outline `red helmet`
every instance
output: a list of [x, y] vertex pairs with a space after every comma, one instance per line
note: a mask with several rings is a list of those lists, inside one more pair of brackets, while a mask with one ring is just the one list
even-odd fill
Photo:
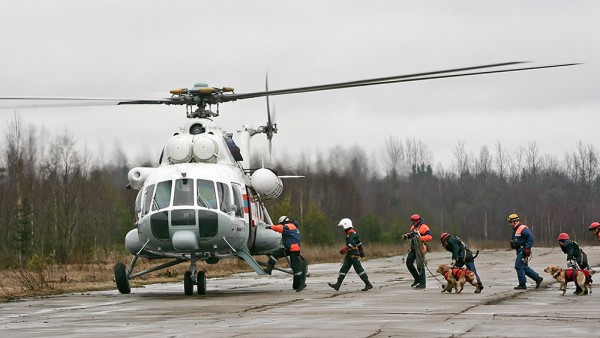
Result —
[[560, 233], [558, 236], [558, 241], [563, 240], [568, 240], [570, 239], [568, 234], [566, 233]]
[[442, 243], [447, 240], [450, 236], [450, 234], [446, 233], [442, 233], [440, 238], [440, 242]]
[[592, 231], [597, 229], [600, 228], [600, 223], [598, 222], [593, 222], [589, 227], [589, 231]]
[[419, 214], [413, 214], [411, 217], [411, 221], [419, 221], [421, 218]]

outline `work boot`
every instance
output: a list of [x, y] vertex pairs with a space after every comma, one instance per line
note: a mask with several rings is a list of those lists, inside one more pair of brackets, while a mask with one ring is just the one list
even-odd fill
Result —
[[577, 295], [581, 293], [582, 291], [583, 290], [579, 287], [580, 286], [576, 284], [576, 289], [573, 294]]
[[296, 292], [300, 292], [301, 291], [308, 286], [304, 283], [303, 283], [296, 288]]
[[536, 278], [536, 289], [540, 289], [539, 288], [543, 280], [543, 277], [540, 276], [540, 278], [539, 276], [537, 280]]
[[411, 285], [411, 287], [414, 287], [418, 285], [419, 283], [419, 281], [415, 280]]
[[363, 291], [367, 291], [373, 288], [373, 286], [368, 279], [368, 278], [367, 274], [364, 274], [359, 277], [363, 280], [364, 284], [365, 282], [365, 287], [361, 290]]
[[515, 290], [523, 290], [527, 289], [526, 285], [522, 284], [517, 285], [519, 286], [514, 287]]
[[272, 273], [272, 271], [273, 267], [269, 266], [265, 268], [264, 271], [266, 274], [271, 275]]
[[337, 283], [328, 283], [329, 286], [337, 291], [339, 291], [339, 289], [341, 286], [343, 280], [345, 276], [341, 275], [338, 277]]
[[420, 283], [416, 285], [415, 288], [416, 289], [425, 289], [426, 287], [426, 285], [421, 283]]
[[482, 289], [483, 291], [484, 285], [482, 283], [478, 283], [480, 293], [481, 291]]

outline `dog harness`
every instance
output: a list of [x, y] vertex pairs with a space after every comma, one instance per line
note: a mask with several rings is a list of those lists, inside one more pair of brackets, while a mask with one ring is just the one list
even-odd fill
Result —
[[450, 272], [455, 279], [460, 279], [460, 278], [464, 273], [465, 275], [467, 274], [471, 271], [467, 269], [458, 268], [454, 268], [451, 270], [449, 270], [444, 273], [444, 276], [446, 279], [447, 280], [449, 276], [449, 274]]
[[588, 270], [567, 269], [566, 270], [562, 269], [561, 269], [552, 276], [555, 278], [563, 271], [565, 271], [565, 281], [568, 282], [575, 282], [576, 280], [577, 272], [581, 271], [582, 272], [583, 272], [586, 278], [586, 283], [591, 283], [591, 276]]

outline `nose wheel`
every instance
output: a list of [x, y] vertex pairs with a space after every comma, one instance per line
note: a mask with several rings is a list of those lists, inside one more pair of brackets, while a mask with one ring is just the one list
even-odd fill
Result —
[[193, 290], [194, 282], [191, 277], [192, 275], [190, 271], [186, 271], [184, 275], [184, 291], [185, 295], [191, 295], [193, 294]]
[[197, 274], [196, 282], [197, 286], [197, 293], [200, 295], [205, 295], [206, 293], [207, 286], [206, 283], [206, 276], [204, 271], [199, 271]]
[[206, 294], [207, 287], [206, 280], [206, 276], [204, 271], [197, 272], [195, 280], [194, 281], [193, 275], [191, 271], [187, 271], [184, 275], [184, 291], [185, 295], [192, 295], [194, 292], [194, 285], [196, 285], [198, 295], [202, 295]]

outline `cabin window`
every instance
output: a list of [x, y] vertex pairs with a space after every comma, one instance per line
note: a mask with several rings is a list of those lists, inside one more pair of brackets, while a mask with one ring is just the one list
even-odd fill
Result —
[[217, 207], [217, 197], [215, 189], [215, 185], [213, 181], [201, 179], [197, 180], [197, 204], [202, 207], [214, 209], [218, 208]]
[[224, 212], [229, 212], [231, 208], [231, 194], [229, 186], [223, 183], [219, 182], [217, 182], [217, 190], [220, 204], [219, 205], [219, 209]]
[[184, 179], [177, 179], [175, 182], [175, 187], [173, 201], [174, 206], [186, 205], [190, 206], [194, 205], [194, 200], [193, 179], [182, 178]]
[[233, 197], [234, 203], [236, 207], [235, 213], [237, 217], [242, 217], [244, 216], [242, 194], [241, 190], [241, 186], [238, 184], [232, 183], [233, 193]]
[[157, 184], [156, 188], [156, 192], [155, 199], [153, 205], [152, 210], [159, 210], [164, 208], [169, 207], [170, 203], [171, 193], [172, 181], [164, 181]]
[[145, 215], [149, 212], [152, 205], [155, 185], [150, 185], [145, 188], [144, 193], [143, 215]]

